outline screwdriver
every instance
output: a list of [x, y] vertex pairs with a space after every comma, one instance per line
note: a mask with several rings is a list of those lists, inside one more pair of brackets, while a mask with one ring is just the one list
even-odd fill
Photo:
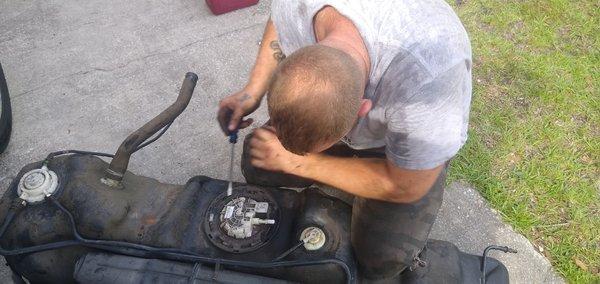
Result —
[[237, 143], [238, 137], [238, 131], [236, 130], [232, 132], [231, 132], [229, 136], [229, 141], [231, 145], [230, 159], [229, 176], [228, 175], [229, 181], [227, 191], [227, 196], [231, 196], [232, 194], [233, 186], [232, 188], [233, 172], [234, 157], [235, 151], [235, 144]]

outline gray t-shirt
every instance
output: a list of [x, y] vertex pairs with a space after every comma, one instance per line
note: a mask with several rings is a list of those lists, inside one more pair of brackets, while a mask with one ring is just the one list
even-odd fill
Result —
[[441, 0], [273, 0], [271, 18], [275, 26], [283, 53], [289, 54], [302, 47], [316, 43], [313, 26], [313, 19], [316, 13], [326, 6], [330, 6], [351, 20], [359, 30], [368, 50], [371, 61], [371, 69], [364, 97], [373, 101], [373, 109], [361, 120], [343, 140], [354, 149], [380, 148], [385, 146], [387, 158], [399, 167], [409, 169], [430, 169], [442, 164], [454, 156], [466, 141], [471, 94], [471, 49], [467, 34], [459, 19], [448, 4]]

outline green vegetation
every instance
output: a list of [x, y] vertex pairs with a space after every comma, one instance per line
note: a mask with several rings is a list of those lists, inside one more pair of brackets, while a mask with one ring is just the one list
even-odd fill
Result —
[[576, 283], [600, 282], [600, 92], [600, 3], [596, 0], [536, 0], [522, 1], [490, 0], [468, 0], [461, 4], [451, 3], [459, 15], [471, 37], [474, 59], [473, 74], [474, 90], [469, 141], [453, 163], [451, 179], [465, 180], [475, 186], [508, 223], [531, 240], [569, 282]]

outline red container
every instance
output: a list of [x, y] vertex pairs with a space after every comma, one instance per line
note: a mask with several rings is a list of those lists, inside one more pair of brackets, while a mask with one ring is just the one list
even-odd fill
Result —
[[251, 6], [257, 4], [259, 0], [206, 0], [206, 3], [209, 7], [213, 14], [217, 15], [225, 13], [239, 9]]

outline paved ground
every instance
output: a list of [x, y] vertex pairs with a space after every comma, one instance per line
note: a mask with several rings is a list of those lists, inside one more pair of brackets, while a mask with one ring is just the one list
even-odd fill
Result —
[[[199, 174], [225, 179], [228, 147], [214, 119], [218, 99], [242, 86], [253, 61], [264, 23], [269, 13], [269, 1], [262, 1], [258, 6], [217, 17], [211, 15], [202, 0], [166, 0], [10, 1], [0, 1], [0, 61], [4, 66], [13, 100], [14, 120], [13, 138], [7, 152], [0, 157], [0, 192], [4, 191], [8, 181], [24, 164], [42, 159], [47, 152], [62, 149], [80, 149], [113, 152], [126, 136], [174, 100], [185, 72], [194, 70], [201, 78], [189, 107], [163, 138], [133, 156], [129, 169], [138, 174], [156, 177], [165, 182], [182, 183], [189, 177]], [[535, 283], [562, 282], [551, 269], [547, 260], [540, 255], [526, 239], [502, 223], [473, 188], [454, 183], [447, 190], [444, 204], [433, 233], [435, 238], [453, 241], [466, 252], [479, 253], [489, 244], [509, 245], [519, 250], [519, 255], [495, 254], [509, 267], [512, 283]], [[266, 120], [265, 111], [263, 107], [256, 116], [258, 125]], [[1, 271], [0, 282], [8, 282], [6, 269]], [[242, 179], [238, 168], [235, 178]]]

